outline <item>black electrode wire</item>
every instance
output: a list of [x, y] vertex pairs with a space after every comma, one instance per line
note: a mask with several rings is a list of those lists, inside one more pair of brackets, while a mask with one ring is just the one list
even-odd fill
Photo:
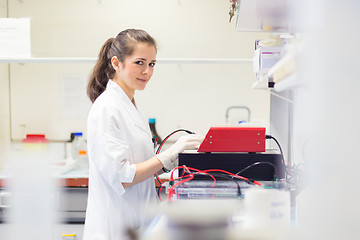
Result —
[[155, 174], [155, 176], [159, 184], [162, 185], [163, 183], [163, 181], [162, 183], [158, 176], [158, 174]]
[[[239, 184], [238, 181], [242, 179], [240, 179], [238, 180], [229, 175], [218, 173], [211, 173], [212, 176], [216, 177], [220, 177], [225, 179], [234, 181], [236, 183], [238, 191], [238, 196], [241, 197], [241, 189]], [[205, 173], [204, 175], [206, 175]]]
[[[189, 130], [183, 129], [178, 129], [174, 131], [164, 138], [162, 142], [159, 145], [156, 151], [156, 153], [157, 155], [160, 151], [163, 145], [167, 140], [169, 138], [174, 134], [178, 132], [182, 131], [186, 132], [190, 134], [195, 134], [195, 133]], [[159, 179], [158, 174], [155, 174], [155, 176], [160, 185], [161, 185], [164, 183]], [[171, 171], [166, 171], [166, 169], [164, 168], [161, 169], [165, 172], [169, 172]]]
[[279, 148], [282, 158], [283, 164], [286, 166], [284, 157], [283, 152], [281, 146], [275, 137], [274, 137], [270, 135], [266, 135], [267, 140], [268, 139], [271, 139], [275, 141]]
[[[284, 155], [280, 144], [279, 143], [276, 138], [270, 135], [266, 135], [266, 139], [271, 139], [275, 141], [278, 146], [279, 149], [281, 154], [283, 165], [284, 163], [285, 170], [285, 174], [286, 174], [285, 178], [287, 179], [289, 174], [289, 168], [291, 168], [291, 166], [287, 166], [286, 162], [285, 161]], [[291, 169], [290, 170], [291, 172]]]
[[250, 168], [256, 166], [256, 165], [265, 164], [271, 165], [274, 169], [274, 176], [275, 176], [277, 172], [277, 168], [273, 163], [267, 162], [256, 162], [246, 167], [235, 174], [235, 175], [239, 175]]
[[162, 142], [159, 145], [156, 151], [156, 153], [157, 155], [160, 151], [163, 145], [167, 140], [169, 138], [174, 134], [178, 132], [183, 131], [189, 134], [195, 134], [195, 133], [189, 130], [183, 129], [178, 129], [174, 131], [164, 138]]

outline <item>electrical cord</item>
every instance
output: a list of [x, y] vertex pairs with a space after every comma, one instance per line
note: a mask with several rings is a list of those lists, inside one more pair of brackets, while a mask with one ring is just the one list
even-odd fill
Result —
[[[215, 187], [216, 180], [215, 177], [221, 178], [229, 180], [232, 180], [237, 186], [238, 192], [238, 196], [241, 197], [241, 189], [239, 184], [239, 180], [243, 180], [241, 179], [237, 179], [229, 175], [220, 173], [212, 173], [210, 174], [205, 172], [199, 171], [200, 172], [191, 173], [189, 174], [198, 175], [203, 175], [208, 176], [212, 178], [213, 178], [214, 182], [211, 187]], [[183, 176], [176, 179], [177, 180], [184, 178], [188, 177], [187, 176]]]
[[236, 173], [236, 175], [238, 175], [244, 172], [250, 168], [256, 166], [256, 165], [265, 164], [271, 165], [274, 169], [274, 178], [276, 178], [277, 168], [273, 163], [267, 162], [256, 162], [248, 166]]
[[[181, 181], [177, 182], [169, 188], [168, 195], [168, 201], [171, 201], [172, 196], [174, 193], [174, 188], [184, 183], [193, 179], [195, 174], [199, 173], [204, 174], [206, 174], [213, 178], [214, 182], [213, 186], [211, 187], [215, 186], [216, 179], [214, 178], [214, 174], [218, 175], [220, 174], [218, 173], [223, 174], [222, 177], [224, 177], [224, 175], [227, 175], [229, 180], [232, 175], [234, 178], [230, 180], [237, 180], [235, 179], [243, 180], [249, 183], [252, 183], [261, 186], [263, 185], [260, 182], [253, 180], [237, 175], [234, 174], [225, 170], [220, 169], [216, 169], [200, 170], [182, 165], [184, 166], [179, 166], [173, 169], [170, 176], [169, 183], [174, 182], [174, 180], [179, 180]], [[184, 168], [189, 174], [188, 175], [184, 175], [176, 179], [173, 178], [173, 174], [175, 170], [180, 169], [180, 168]], [[241, 189], [238, 189], [238, 190], [241, 195]], [[194, 173], [189, 170], [196, 171], [195, 173]], [[240, 188], [240, 185], [237, 186]]]
[[271, 139], [275, 141], [280, 151], [282, 159], [283, 165], [284, 163], [285, 170], [285, 174], [286, 174], [285, 178], [287, 178], [289, 173], [288, 169], [288, 165], [286, 163], [282, 149], [280, 144], [276, 138], [270, 135], [266, 135], [266, 139]]
[[[179, 129], [174, 131], [164, 138], [164, 139], [160, 144], [156, 152], [157, 155], [161, 150], [161, 149], [166, 141], [174, 134], [178, 132], [184, 131], [185, 132], [189, 134], [195, 134], [195, 133], [189, 130], [183, 129]], [[170, 171], [163, 167], [162, 170], [165, 172], [170, 172]]]
[[[241, 188], [238, 181], [240, 180], [237, 180], [233, 177], [229, 175], [225, 174], [217, 173], [212, 173], [211, 175], [214, 177], [219, 177], [224, 179], [231, 180], [237, 185], [238, 192], [238, 196], [241, 197]], [[200, 173], [198, 173], [201, 175], [204, 175]]]
[[168, 139], [169, 138], [174, 134], [178, 132], [184, 131], [185, 132], [189, 134], [195, 134], [195, 133], [189, 130], [183, 129], [178, 129], [174, 131], [164, 138], [162, 142], [159, 145], [158, 149], [156, 150], [156, 154], [157, 154], [162, 150], [160, 149], [164, 146], [163, 145]]
[[276, 138], [270, 135], [266, 135], [266, 139], [271, 139], [275, 141], [278, 146], [282, 157], [282, 162], [283, 160], [284, 166], [285, 164], [286, 166], [284, 157], [283, 152], [281, 146]]
[[158, 196], [160, 201], [162, 201], [161, 195], [161, 191], [164, 186], [162, 185], [161, 185], [158, 190]]
[[[178, 132], [184, 131], [185, 132], [189, 134], [195, 134], [195, 133], [189, 130], [183, 129], [178, 129], [174, 131], [165, 137], [161, 142], [158, 147], [156, 151], [156, 155], [157, 154], [161, 151], [161, 149], [166, 141], [174, 134]], [[156, 173], [155, 176], [158, 182], [162, 185], [163, 183], [160, 179], [158, 173]], [[170, 172], [170, 171], [166, 169], [164, 167], [162, 168], [163, 172]]]

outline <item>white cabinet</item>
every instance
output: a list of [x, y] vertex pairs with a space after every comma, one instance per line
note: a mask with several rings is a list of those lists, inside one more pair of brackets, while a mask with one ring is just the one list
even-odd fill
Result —
[[52, 240], [65, 240], [63, 239], [72, 240], [82, 240], [83, 236], [83, 234], [84, 224], [55, 224], [53, 228], [53, 231]]
[[289, 2], [291, 1], [285, 0], [241, 0], [239, 5], [236, 26], [236, 31], [259, 31], [282, 32], [289, 32], [291, 25], [289, 22]]
[[[54, 224], [52, 229], [51, 238], [48, 239], [51, 240], [62, 240], [66, 239], [81, 240], [83, 236], [83, 232], [84, 226], [83, 224]], [[3, 223], [1, 224], [0, 225], [0, 235], [1, 239], [14, 239], [14, 232], [13, 225], [9, 224], [5, 224]], [[67, 235], [70, 237], [66, 238], [63, 238], [63, 235]], [[44, 236], [39, 236], [39, 239], [44, 239]]]

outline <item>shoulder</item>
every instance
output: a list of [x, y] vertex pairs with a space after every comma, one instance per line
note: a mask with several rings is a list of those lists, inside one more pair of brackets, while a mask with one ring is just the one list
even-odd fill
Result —
[[116, 98], [115, 100], [110, 93], [109, 95], [106, 91], [98, 97], [93, 104], [90, 110], [88, 117], [88, 121], [89, 121], [100, 118], [105, 119], [103, 118], [108, 118], [119, 117], [119, 112], [121, 112], [122, 104], [118, 102]]
[[92, 109], [96, 110], [100, 110], [113, 109], [113, 110], [117, 109], [122, 108], [123, 104], [122, 100], [115, 94], [108, 90], [105, 90], [95, 101], [92, 106]]

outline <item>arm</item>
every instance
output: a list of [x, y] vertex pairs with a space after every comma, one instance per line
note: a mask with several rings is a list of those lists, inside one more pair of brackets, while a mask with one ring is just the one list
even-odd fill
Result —
[[136, 170], [135, 175], [131, 183], [122, 183], [124, 188], [126, 188], [134, 185], [145, 180], [146, 179], [153, 176], [157, 172], [161, 170], [164, 167], [169, 170], [172, 169], [178, 165], [178, 155], [188, 149], [193, 149], [198, 147], [205, 137], [196, 134], [192, 134], [180, 137], [176, 143], [172, 145], [169, 149], [143, 162], [136, 164]]
[[146, 161], [136, 164], [136, 170], [134, 178], [132, 182], [130, 183], [122, 183], [124, 188], [126, 188], [132, 186], [145, 180], [150, 177], [151, 177], [157, 172], [162, 169], [163, 165], [159, 159], [155, 156]]

